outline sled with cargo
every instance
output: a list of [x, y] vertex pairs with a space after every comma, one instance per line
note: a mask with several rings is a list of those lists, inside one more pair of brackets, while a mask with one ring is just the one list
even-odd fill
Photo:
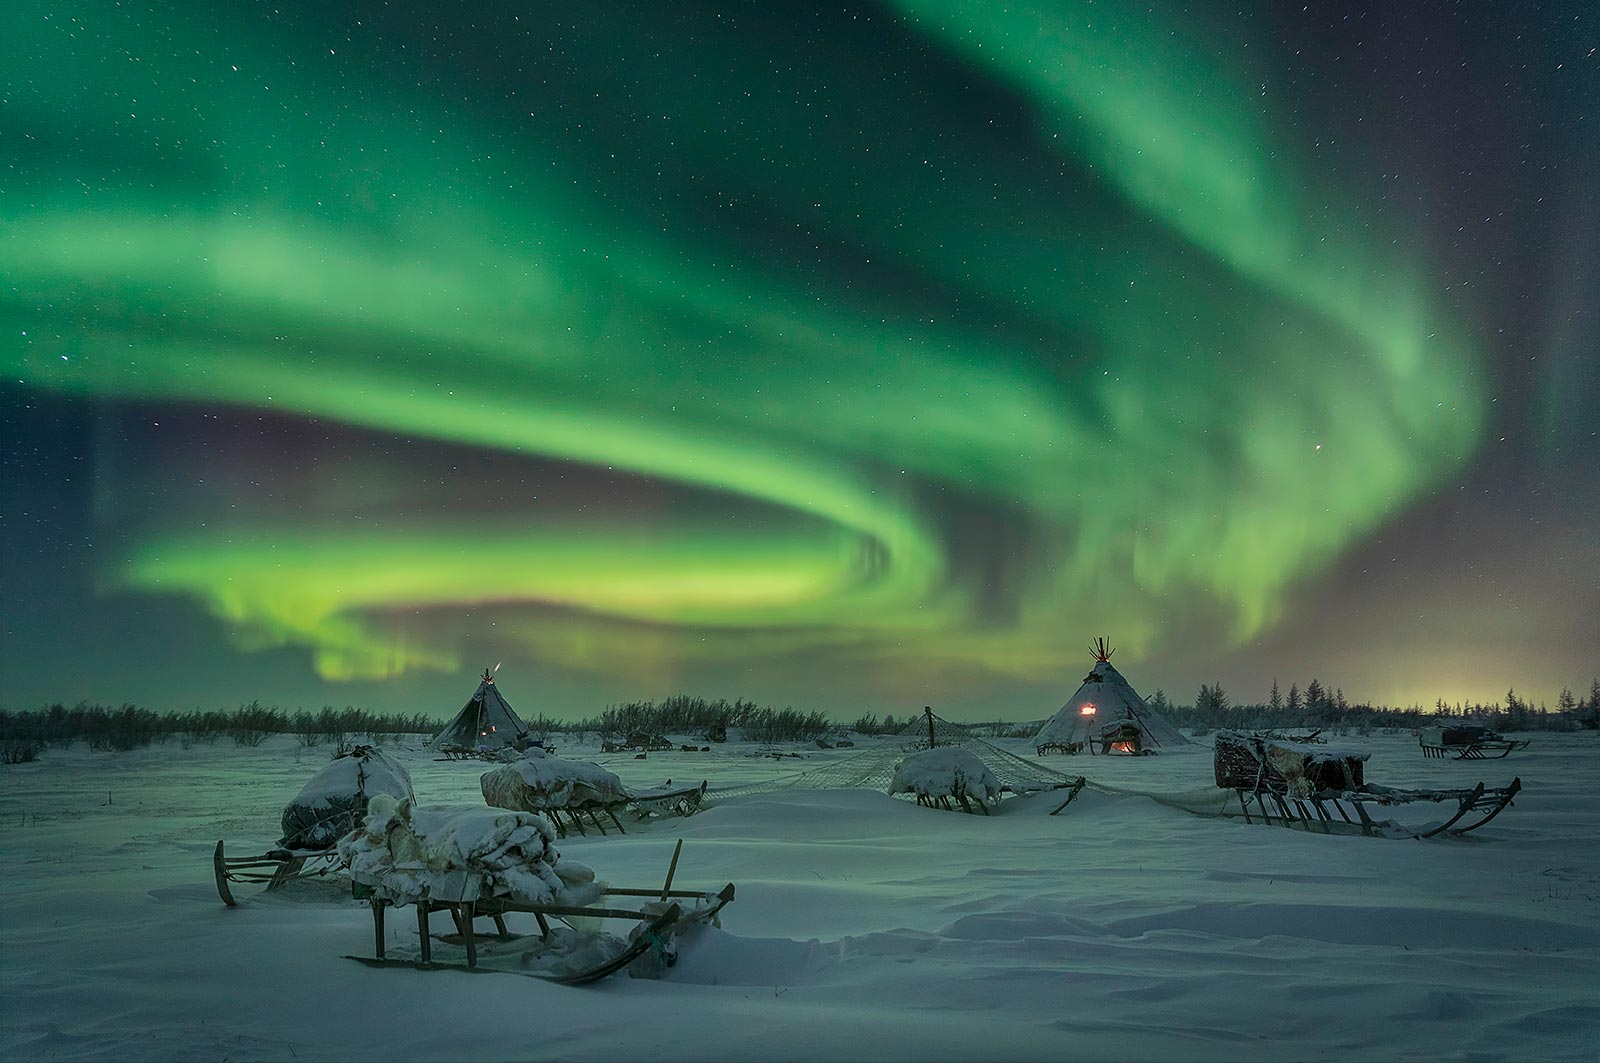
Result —
[[701, 809], [707, 794], [708, 782], [704, 781], [696, 786], [672, 786], [670, 779], [662, 787], [629, 790], [628, 810], [641, 820], [656, 816], [674, 815], [684, 817], [692, 815]]
[[[602, 835], [608, 835], [606, 821], [620, 834], [628, 833], [617, 812], [625, 811], [641, 822], [654, 817], [676, 816], [687, 817], [700, 810], [704, 801], [708, 784], [704, 782], [696, 786], [674, 787], [669, 785], [650, 789], [626, 789], [620, 796], [576, 803], [530, 802], [520, 807], [546, 815], [555, 825], [561, 837], [567, 837], [574, 832], [587, 838], [589, 830], [585, 825], [585, 820]], [[498, 800], [488, 800], [490, 805], [499, 805]]]
[[[416, 892], [382, 875], [353, 874], [356, 896], [369, 902], [374, 926], [374, 956], [346, 956], [367, 966], [518, 974], [567, 985], [585, 985], [626, 970], [635, 977], [658, 977], [676, 962], [680, 935], [697, 924], [715, 923], [722, 909], [736, 897], [733, 882], [714, 892], [678, 889], [672, 886], [683, 844], [678, 841], [661, 888], [598, 887], [580, 904], [539, 902], [483, 892], [483, 883], [471, 875], [438, 879]], [[386, 944], [386, 912], [410, 904], [416, 909], [418, 951], [415, 958], [390, 957]], [[504, 917], [515, 912], [534, 916], [537, 935], [510, 932]], [[429, 917], [442, 910], [450, 915], [455, 934], [435, 937]], [[435, 960], [434, 947], [439, 942], [464, 949], [464, 962]], [[594, 923], [634, 924], [626, 938], [580, 926]], [[480, 937], [474, 923], [483, 917], [493, 920], [495, 934]], [[493, 958], [497, 965], [480, 965], [480, 956]]]
[[1419, 744], [1425, 757], [1440, 758], [1451, 756], [1457, 759], [1502, 759], [1512, 752], [1528, 747], [1531, 741], [1509, 739], [1486, 727], [1478, 726], [1459, 726], [1427, 729], [1419, 734]]
[[596, 763], [557, 757], [540, 748], [529, 748], [523, 756], [483, 774], [479, 782], [487, 806], [541, 814], [549, 819], [561, 838], [575, 833], [586, 836], [591, 828], [607, 836], [607, 820], [616, 833], [627, 833], [618, 813], [627, 808], [641, 820], [671, 814], [687, 816], [701, 808], [707, 784], [696, 787], [671, 787], [671, 781], [659, 788], [635, 791], [625, 786], [617, 775]]
[[213, 854], [213, 869], [218, 894], [227, 907], [237, 907], [233, 884], [264, 884], [267, 892], [277, 891], [297, 879], [327, 876], [341, 868], [335, 844], [360, 823], [373, 796], [386, 795], [399, 799], [415, 799], [409, 774], [401, 763], [373, 746], [361, 744], [340, 752], [309, 779], [282, 812], [280, 842], [257, 855], [238, 857], [227, 855], [225, 840], [219, 840]]
[[[1400, 789], [1364, 782], [1364, 763], [1370, 754], [1296, 740], [1269, 732], [1253, 734], [1225, 731], [1215, 737], [1214, 766], [1217, 787], [1234, 790], [1240, 812], [1223, 811], [1248, 823], [1323, 832], [1424, 839], [1444, 835], [1462, 836], [1489, 823], [1512, 804], [1522, 787], [1519, 776], [1505, 786], [1440, 789]], [[1442, 805], [1447, 818], [1414, 827], [1375, 817], [1373, 812], [1426, 802]]]

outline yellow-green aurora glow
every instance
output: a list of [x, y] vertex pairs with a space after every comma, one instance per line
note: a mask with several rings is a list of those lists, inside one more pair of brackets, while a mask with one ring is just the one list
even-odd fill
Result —
[[500, 636], [530, 656], [603, 672], [648, 642], [653, 661], [826, 651], [866, 672], [919, 666], [1038, 678], [1081, 656], [1083, 617], [1137, 654], [1180, 625], [1215, 621], [1220, 644], [1249, 638], [1279, 620], [1287, 590], [1462, 467], [1486, 423], [1479, 353], [1429, 299], [1433, 286], [1402, 230], [1338, 175], [1317, 170], [1256, 90], [1247, 25], [1220, 27], [1211, 41], [1143, 4], [1017, 5], [906, 0], [851, 38], [785, 42], [771, 21], [643, 11], [464, 14], [445, 34], [335, 5], [316, 16], [240, 16], [229, 5], [41, 4], [18, 0], [0, 37], [0, 65], [15, 74], [0, 120], [10, 164], [0, 205], [0, 309], [6, 374], [33, 390], [104, 400], [266, 411], [400, 440], [426, 439], [626, 476], [667, 503], [624, 514], [546, 513], [508, 489], [492, 519], [442, 503], [341, 520], [268, 507], [146, 522], [102, 571], [105, 588], [190, 598], [223, 620], [241, 647], [300, 646], [325, 678], [370, 678], [463, 667], [459, 634], [478, 608], [537, 610], [538, 623], [501, 623]]

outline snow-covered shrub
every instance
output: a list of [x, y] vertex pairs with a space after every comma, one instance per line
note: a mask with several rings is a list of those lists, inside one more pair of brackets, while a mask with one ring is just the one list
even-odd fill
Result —
[[32, 740], [23, 739], [10, 739], [0, 742], [0, 762], [7, 764], [15, 764], [36, 761], [40, 745]]

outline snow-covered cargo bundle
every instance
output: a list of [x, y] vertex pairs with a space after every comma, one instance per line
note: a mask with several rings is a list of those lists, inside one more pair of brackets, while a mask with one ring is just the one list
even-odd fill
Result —
[[598, 814], [604, 813], [621, 832], [622, 828], [614, 813], [615, 808], [629, 802], [629, 794], [618, 776], [595, 763], [558, 758], [539, 747], [533, 747], [512, 763], [488, 771], [481, 776], [480, 786], [487, 805], [510, 810], [543, 814], [552, 821], [558, 833], [564, 837], [570, 826], [585, 834], [581, 817], [586, 814], [605, 833]]
[[285, 849], [318, 851], [332, 848], [339, 838], [353, 830], [366, 815], [370, 799], [381, 794], [404, 800], [414, 797], [410, 776], [404, 766], [377, 748], [367, 745], [357, 745], [322, 768], [307, 782], [284, 809], [281, 822], [283, 834], [279, 844]]
[[390, 904], [401, 905], [425, 897], [459, 902], [499, 897], [530, 904], [581, 903], [595, 896], [594, 872], [584, 864], [562, 859], [553, 845], [555, 830], [542, 815], [483, 807], [420, 809], [410, 800], [398, 800], [385, 795], [373, 798], [362, 826], [339, 841], [338, 852], [353, 879]]
[[1354, 790], [1363, 786], [1363, 766], [1370, 754], [1362, 751], [1300, 741], [1272, 734], [1249, 735], [1231, 731], [1221, 731], [1215, 737], [1214, 766], [1216, 785], [1224, 788], [1265, 789], [1302, 796], [1325, 790]]
[[918, 804], [949, 809], [952, 798], [970, 813], [972, 799], [987, 814], [987, 803], [999, 800], [1002, 783], [981, 759], [971, 751], [957, 746], [939, 746], [909, 755], [898, 765], [889, 788], [889, 794], [915, 794]]

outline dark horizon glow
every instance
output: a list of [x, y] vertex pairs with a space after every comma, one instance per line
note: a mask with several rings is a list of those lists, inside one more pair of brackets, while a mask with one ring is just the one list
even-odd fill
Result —
[[180, 707], [247, 700], [447, 711], [483, 665], [504, 658], [518, 709], [584, 716], [608, 700], [692, 689], [854, 714], [937, 702], [945, 716], [1046, 716], [1075, 684], [1090, 636], [1109, 634], [1144, 693], [1221, 680], [1238, 701], [1317, 676], [1354, 699], [1401, 704], [1588, 690], [1600, 593], [1600, 466], [1594, 433], [1596, 266], [1593, 27], [1518, 15], [1386, 16], [1269, 12], [1234, 19], [1112, 3], [1086, 13], [912, 1], [810, 16], [712, 8], [494, 8], [466, 13], [334, 3], [306, 13], [23, 3], [0, 43], [7, 84], [0, 133], [15, 148], [0, 199], [7, 461], [3, 705], [82, 697]]

